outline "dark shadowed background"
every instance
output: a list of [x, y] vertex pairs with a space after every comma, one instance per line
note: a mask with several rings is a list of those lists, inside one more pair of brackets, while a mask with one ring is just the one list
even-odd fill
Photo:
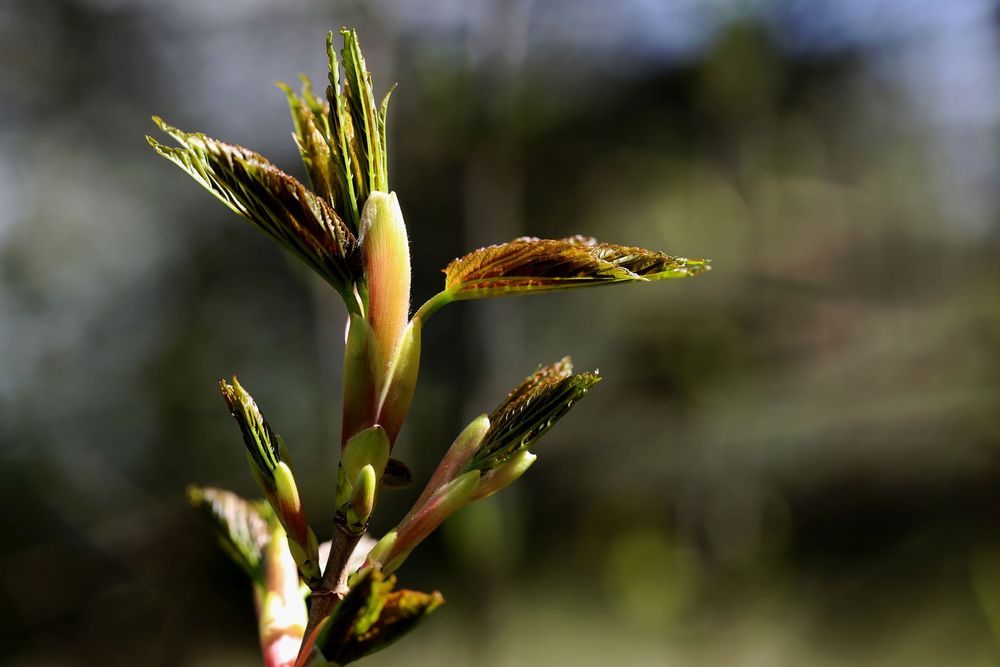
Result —
[[389, 112], [390, 175], [410, 228], [417, 304], [442, 287], [441, 267], [465, 250], [527, 234], [557, 238], [577, 233], [714, 261], [714, 272], [690, 280], [449, 306], [428, 323], [418, 396], [398, 450], [419, 479], [415, 490], [385, 497], [374, 522], [379, 531], [395, 524], [454, 435], [539, 364], [572, 354], [579, 368], [599, 368], [606, 380], [538, 445], [539, 462], [514, 488], [453, 518], [400, 571], [404, 585], [441, 590], [450, 601], [417, 632], [369, 661], [368, 665], [921, 666], [1000, 665], [1000, 11], [989, 0], [621, 0], [362, 2], [231, 0], [4, 0], [0, 13], [0, 662], [14, 666], [259, 665], [251, 601], [245, 583], [183, 503], [188, 481], [254, 494], [239, 435], [216, 391], [217, 378], [237, 373], [293, 450], [317, 533], [328, 533], [337, 451], [344, 312], [336, 294], [145, 145], [151, 116], [260, 151], [302, 179], [285, 101], [273, 81], [324, 77], [326, 31], [356, 25], [379, 91], [399, 81]]

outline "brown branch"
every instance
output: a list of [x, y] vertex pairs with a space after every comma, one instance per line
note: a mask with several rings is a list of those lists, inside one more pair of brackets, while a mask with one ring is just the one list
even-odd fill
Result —
[[302, 650], [319, 624], [330, 615], [335, 605], [343, 598], [347, 591], [347, 565], [364, 533], [354, 534], [347, 528], [346, 523], [341, 517], [337, 516], [328, 559], [320, 585], [311, 592], [308, 619], [298, 660], [302, 660]]

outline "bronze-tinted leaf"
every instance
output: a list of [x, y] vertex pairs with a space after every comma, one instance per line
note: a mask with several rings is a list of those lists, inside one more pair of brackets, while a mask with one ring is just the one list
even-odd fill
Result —
[[691, 276], [709, 269], [709, 260], [680, 258], [649, 250], [598, 242], [592, 238], [578, 236], [557, 240], [523, 237], [504, 244], [481, 248], [453, 261], [444, 271], [446, 275], [446, 290], [456, 299], [469, 299], [520, 293], [548, 291], [621, 282], [642, 281]]
[[301, 95], [295, 93], [289, 86], [279, 83], [279, 87], [284, 91], [287, 97], [295, 128], [294, 138], [314, 191], [321, 197], [336, 211], [343, 211], [343, 201], [336, 182], [331, 144], [332, 140], [329, 124], [329, 113], [328, 104], [313, 94], [311, 84], [307, 77], [301, 75], [302, 87]]
[[440, 593], [425, 593], [409, 590], [392, 591], [396, 577], [386, 577], [378, 569], [370, 569], [360, 576], [342, 601], [338, 604], [316, 642], [325, 659], [341, 665], [350, 663], [384, 648], [414, 628], [416, 624], [442, 604], [444, 600]]
[[345, 663], [354, 661], [385, 648], [411, 631], [425, 618], [444, 603], [444, 598], [439, 592], [427, 593], [405, 589], [389, 593], [377, 619], [369, 628], [357, 636], [356, 641], [347, 646], [342, 654]]
[[360, 272], [360, 255], [356, 238], [327, 202], [253, 151], [214, 140], [201, 133], [188, 133], [169, 126], [159, 119], [154, 117], [157, 126], [180, 143], [179, 147], [164, 146], [151, 137], [146, 137], [156, 151], [179, 166], [233, 210], [245, 217], [298, 256], [344, 295], [347, 300], [353, 299], [353, 282]]
[[269, 524], [273, 517], [272, 511], [266, 503], [258, 501], [248, 501], [228, 491], [214, 488], [190, 486], [187, 491], [188, 502], [214, 531], [221, 546], [234, 561], [256, 582], [263, 585], [264, 581], [263, 561], [265, 549], [271, 536]]
[[490, 470], [503, 463], [516, 453], [525, 449], [545, 433], [581, 398], [601, 379], [596, 372], [572, 374], [572, 363], [568, 356], [558, 362], [541, 368], [522, 382], [490, 416], [490, 426], [479, 447], [466, 469]]

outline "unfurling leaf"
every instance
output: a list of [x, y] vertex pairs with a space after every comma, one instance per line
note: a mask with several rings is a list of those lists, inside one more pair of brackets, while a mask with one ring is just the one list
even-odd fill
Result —
[[483, 474], [472, 500], [479, 500], [490, 496], [508, 486], [522, 476], [538, 457], [526, 449], [522, 449], [508, 458], [502, 463]]
[[309, 586], [320, 584], [321, 576], [319, 565], [317, 540], [307, 521], [305, 510], [301, 502], [294, 477], [287, 461], [287, 451], [282, 442], [264, 418], [253, 399], [233, 377], [232, 385], [220, 380], [220, 390], [243, 435], [244, 442], [255, 478], [288, 536], [289, 546], [303, 578]]
[[245, 217], [304, 261], [342, 294], [351, 307], [354, 300], [353, 283], [360, 274], [360, 253], [356, 238], [326, 200], [314, 194], [299, 182], [253, 151], [212, 139], [203, 134], [184, 132], [168, 125], [158, 118], [153, 118], [157, 125], [179, 143], [179, 147], [164, 146], [151, 137], [146, 138], [159, 154], [175, 163], [235, 212]]
[[342, 56], [344, 75], [342, 83], [340, 65], [334, 45], [334, 34], [330, 32], [327, 39], [327, 48], [329, 63], [329, 86], [327, 90], [329, 129], [329, 143], [333, 157], [335, 178], [339, 189], [337, 203], [344, 202], [341, 211], [355, 231], [359, 229], [362, 210], [370, 194], [376, 191], [389, 192], [387, 165], [386, 122], [389, 93], [384, 97], [381, 106], [376, 108], [371, 76], [367, 70], [356, 33], [342, 28], [341, 33], [344, 41]]
[[303, 75], [301, 95], [296, 94], [290, 87], [282, 83], [278, 84], [287, 97], [295, 128], [294, 137], [313, 189], [319, 195], [336, 211], [344, 212], [342, 195], [338, 191], [339, 184], [334, 181], [335, 175], [329, 123], [329, 109], [327, 103], [314, 95], [309, 79]]
[[549, 291], [622, 282], [654, 280], [692, 276], [709, 269], [709, 260], [680, 258], [649, 250], [597, 242], [592, 238], [578, 236], [567, 239], [553, 240], [523, 237], [504, 244], [481, 248], [451, 262], [446, 269], [446, 292], [451, 293], [453, 299], [470, 299], [521, 293]]
[[384, 129], [384, 116], [376, 105], [370, 73], [367, 70], [356, 31], [343, 28], [340, 33], [344, 40], [344, 47], [342, 51], [345, 78], [343, 93], [358, 143], [358, 154], [368, 176], [367, 192], [377, 191], [388, 192], [387, 166], [385, 162], [386, 151]]
[[190, 505], [210, 526], [216, 534], [221, 547], [251, 578], [254, 582], [264, 586], [264, 551], [270, 538], [269, 521], [274, 517], [270, 507], [263, 501], [248, 501], [231, 492], [220, 489], [192, 486], [187, 488], [187, 498]]
[[326, 660], [342, 665], [355, 661], [384, 648], [411, 630], [416, 624], [442, 604], [444, 600], [440, 593], [425, 593], [408, 590], [392, 591], [396, 577], [385, 577], [378, 569], [369, 569], [359, 576], [343, 600], [339, 603], [316, 641], [316, 645]]
[[571, 360], [566, 357], [558, 362], [541, 368], [530, 376], [509, 394], [507, 398], [489, 417], [490, 427], [466, 469], [491, 470], [519, 452], [527, 448], [540, 437], [601, 379], [596, 372], [573, 374]]
[[274, 493], [275, 482], [274, 471], [282, 457], [277, 436], [262, 415], [254, 400], [234, 376], [231, 385], [224, 380], [220, 380], [220, 390], [231, 414], [235, 418], [242, 433], [247, 452], [257, 471], [270, 488], [264, 490]]

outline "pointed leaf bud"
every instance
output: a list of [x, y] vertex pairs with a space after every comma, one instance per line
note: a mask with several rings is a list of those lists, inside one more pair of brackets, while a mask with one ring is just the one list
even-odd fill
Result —
[[285, 462], [279, 461], [274, 470], [277, 503], [276, 514], [287, 532], [290, 550], [306, 583], [312, 587], [321, 582], [317, 541], [313, 532], [309, 527], [292, 472]]
[[385, 559], [384, 572], [390, 573], [398, 569], [407, 555], [448, 517], [466, 504], [472, 499], [480, 480], [480, 471], [472, 470], [458, 477], [442, 487], [429, 498], [422, 506], [417, 507], [398, 525], [396, 538]]
[[451, 445], [413, 507], [419, 507], [439, 488], [453, 479], [463, 470], [477, 450], [490, 425], [489, 417], [485, 414], [478, 417], [463, 430]]
[[252, 463], [260, 474], [259, 480], [265, 493], [274, 493], [273, 469], [281, 459], [281, 453], [276, 435], [262, 415], [254, 400], [239, 383], [234, 375], [231, 385], [220, 379], [220, 390], [232, 415], [235, 419], [243, 435], [244, 443]]
[[389, 358], [401, 338], [409, 316], [410, 280], [410, 259], [407, 232], [396, 195], [377, 191], [370, 194], [362, 212], [360, 238], [363, 250], [365, 275], [367, 279], [369, 300], [368, 317], [379, 346], [383, 363], [382, 370], [387, 369]]
[[376, 474], [372, 465], [368, 464], [362, 468], [353, 485], [353, 490], [350, 502], [350, 510], [348, 514], [348, 522], [356, 529], [365, 527], [374, 507], [377, 484]]
[[344, 397], [341, 444], [342, 448], [350, 437], [373, 424], [377, 406], [377, 383], [375, 375], [376, 355], [374, 335], [368, 322], [359, 315], [350, 315], [344, 361], [344, 382], [343, 391]]
[[537, 457], [536, 455], [527, 450], [522, 450], [497, 467], [483, 474], [481, 481], [474, 495], [473, 500], [485, 498], [508, 486], [517, 479], [533, 464]]
[[389, 438], [390, 446], [394, 443], [411, 404], [418, 378], [421, 342], [421, 320], [415, 317], [406, 328], [391, 360], [385, 384], [381, 395], [377, 422], [383, 426]]

